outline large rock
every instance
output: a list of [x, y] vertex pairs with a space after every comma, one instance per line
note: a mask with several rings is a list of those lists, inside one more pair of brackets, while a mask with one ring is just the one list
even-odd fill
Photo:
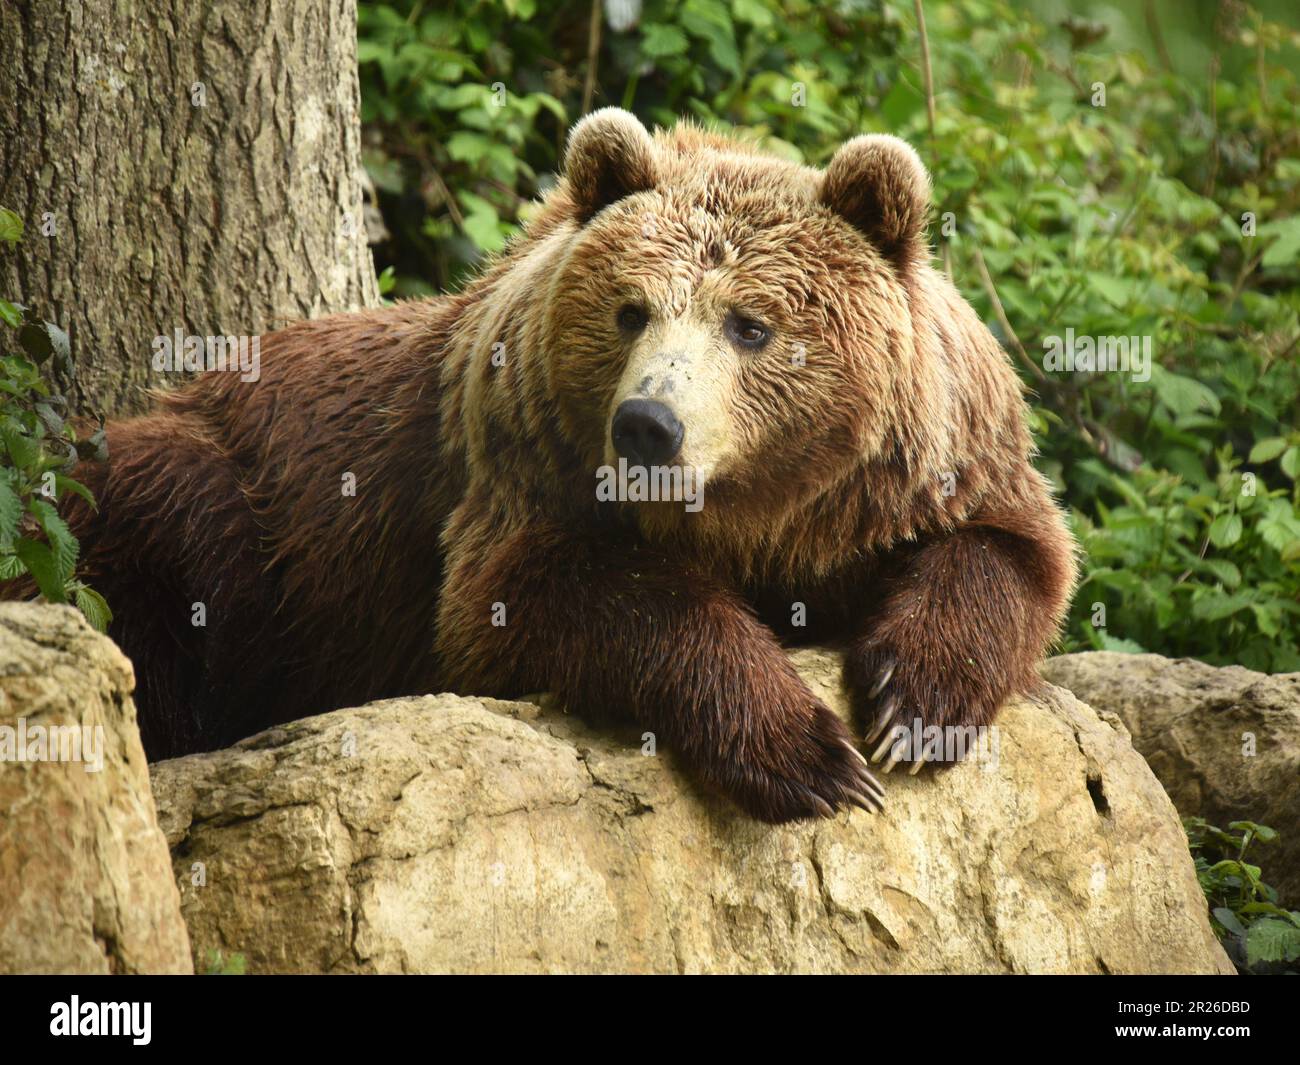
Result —
[[[0, 973], [192, 973], [190, 947], [166, 844], [159, 828], [131, 696], [132, 666], [111, 641], [95, 633], [73, 608], [0, 602]], [[48, 758], [56, 751], [60, 761], [16, 761], [16, 757]], [[50, 728], [60, 728], [59, 741], [49, 744]]]
[[1252, 860], [1262, 863], [1265, 881], [1276, 887], [1291, 906], [1300, 905], [1300, 673], [1266, 675], [1235, 666], [1218, 668], [1190, 659], [1171, 660], [1157, 655], [1094, 652], [1060, 656], [1043, 666], [1045, 677], [1097, 708], [1117, 713], [1131, 732], [1135, 747], [1142, 753], [1183, 816], [1201, 816], [1221, 827], [1234, 820], [1251, 820], [1278, 829], [1282, 837], [1274, 846], [1252, 851]]
[[[151, 772], [197, 958], [214, 949], [244, 955], [252, 972], [1232, 972], [1212, 933], [1175, 810], [1122, 728], [1061, 691], [1011, 704], [1000, 718], [999, 758], [933, 777], [889, 779], [888, 810], [882, 817], [854, 811], [825, 822], [771, 828], [747, 819], [723, 800], [700, 793], [664, 754], [646, 756], [639, 734], [596, 731], [551, 707], [444, 695], [392, 700], [312, 718], [261, 734], [225, 751], [158, 763]], [[839, 706], [838, 662], [824, 653], [801, 653], [800, 670]]]

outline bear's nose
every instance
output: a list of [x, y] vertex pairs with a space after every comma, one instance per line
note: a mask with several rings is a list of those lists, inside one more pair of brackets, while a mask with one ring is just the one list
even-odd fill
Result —
[[612, 442], [617, 453], [632, 463], [648, 467], [667, 464], [679, 453], [684, 437], [684, 428], [670, 408], [658, 401], [635, 398], [623, 401], [616, 410], [611, 429]]

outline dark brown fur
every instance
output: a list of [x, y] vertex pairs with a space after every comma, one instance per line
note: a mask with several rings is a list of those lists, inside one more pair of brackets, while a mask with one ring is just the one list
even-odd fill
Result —
[[[81, 470], [102, 502], [99, 516], [76, 510], [87, 579], [105, 593], [117, 616], [112, 633], [135, 662], [144, 745], [152, 759], [221, 746], [266, 725], [380, 697], [444, 689], [499, 696], [554, 689], [574, 705], [621, 709], [678, 751], [703, 779], [767, 821], [830, 813], [871, 791], [844, 727], [793, 672], [780, 641], [797, 636], [841, 639], [849, 648], [848, 673], [870, 718], [889, 705], [897, 723], [986, 724], [1009, 693], [1032, 686], [1036, 662], [1057, 632], [1074, 578], [1073, 544], [1032, 458], [1019, 387], [1002, 351], [948, 281], [930, 267], [922, 236], [929, 186], [913, 155], [887, 139], [860, 139], [845, 146], [825, 177], [687, 127], [651, 140], [628, 115], [595, 114], [574, 131], [563, 181], [521, 241], [460, 295], [298, 324], [264, 338], [259, 383], [213, 372], [160, 399], [155, 413], [109, 426], [110, 463]], [[698, 515], [669, 504], [597, 504], [592, 472], [607, 456], [609, 410], [625, 363], [637, 349], [613, 324], [619, 307], [633, 297], [650, 307], [664, 330], [694, 328], [716, 367], [717, 461]], [[770, 353], [743, 359], [710, 337], [727, 306], [738, 306], [776, 325]], [[790, 629], [792, 603], [806, 604], [809, 629]], [[206, 628], [191, 625], [192, 603], [206, 604]], [[865, 694], [888, 668], [892, 679], [874, 700]], [[355, 499], [340, 490], [346, 472], [356, 474]], [[798, 342], [808, 360], [795, 370], [788, 355]]]

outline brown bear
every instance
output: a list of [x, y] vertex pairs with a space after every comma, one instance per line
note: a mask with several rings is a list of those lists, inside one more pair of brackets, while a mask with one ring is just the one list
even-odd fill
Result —
[[926, 238], [929, 177], [911, 147], [889, 135], [858, 136], [841, 147], [822, 173], [687, 125], [650, 135], [630, 113], [608, 108], [580, 121], [570, 135], [562, 177], [521, 237], [459, 294], [296, 324], [263, 338], [260, 381], [214, 371], [159, 399], [155, 413], [110, 425], [108, 464], [82, 469], [102, 508], [75, 514], [87, 579], [105, 593], [117, 616], [111, 633], [136, 664], [142, 736], [151, 759], [223, 746], [270, 724], [383, 697], [442, 690], [503, 697], [551, 689], [573, 706], [622, 710], [677, 752], [701, 779], [767, 822], [831, 814], [849, 805], [878, 809], [884, 793], [846, 728], [792, 670], [782, 642], [841, 640], [875, 760], [920, 766], [933, 755], [893, 743], [891, 725], [986, 725], [1006, 696], [1035, 683], [1035, 664], [1058, 632], [1075, 576], [1074, 544], [1033, 457], [1021, 387], [1002, 349], [945, 276], [931, 267]]

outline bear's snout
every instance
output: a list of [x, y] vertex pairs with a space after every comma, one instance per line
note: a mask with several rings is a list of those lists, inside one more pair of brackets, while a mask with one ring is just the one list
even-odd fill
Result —
[[679, 454], [684, 438], [684, 427], [671, 409], [660, 401], [636, 398], [626, 400], [619, 405], [612, 420], [611, 431], [612, 442], [617, 454], [634, 464], [646, 467], [667, 465]]

